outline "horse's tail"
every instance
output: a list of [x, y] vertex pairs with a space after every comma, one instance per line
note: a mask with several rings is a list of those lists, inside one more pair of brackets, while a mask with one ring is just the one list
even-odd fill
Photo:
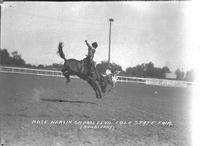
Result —
[[60, 57], [66, 61], [67, 59], [66, 60], [65, 55], [62, 49], [63, 47], [63, 43], [61, 42], [59, 42], [58, 49], [57, 53], [61, 56]]

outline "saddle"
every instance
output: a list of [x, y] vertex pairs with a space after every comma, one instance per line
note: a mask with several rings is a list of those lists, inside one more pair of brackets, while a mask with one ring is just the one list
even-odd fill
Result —
[[85, 64], [90, 64], [90, 58], [91, 57], [87, 56], [81, 61]]

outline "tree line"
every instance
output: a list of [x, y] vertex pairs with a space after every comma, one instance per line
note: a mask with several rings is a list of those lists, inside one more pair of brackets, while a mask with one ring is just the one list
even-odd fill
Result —
[[[116, 71], [121, 71], [120, 74], [121, 75], [132, 76], [139, 77], [143, 77], [156, 78], [165, 79], [166, 77], [166, 73], [172, 73], [168, 67], [166, 66], [159, 68], [161, 67], [155, 67], [153, 63], [151, 62], [147, 63], [145, 63], [139, 64], [135, 66], [126, 68], [126, 70], [124, 71], [121, 66], [115, 63], [112, 63], [110, 64], [113, 72]], [[40, 64], [36, 66], [37, 65], [27, 64], [25, 61], [17, 51], [15, 51], [11, 52], [11, 54], [6, 50], [8, 49], [0, 49], [0, 64], [3, 65], [9, 66], [24, 67], [41, 69], [60, 70], [62, 66], [62, 64], [56, 63], [54, 63], [50, 65], [46, 65]], [[177, 70], [173, 73], [176, 75], [176, 79], [179, 80], [194, 81], [194, 70], [192, 69], [186, 72], [179, 70], [181, 69], [175, 69]], [[103, 61], [100, 63], [96, 64], [96, 66], [97, 70], [101, 73], [105, 73], [106, 70], [108, 66], [108, 62], [107, 61]]]

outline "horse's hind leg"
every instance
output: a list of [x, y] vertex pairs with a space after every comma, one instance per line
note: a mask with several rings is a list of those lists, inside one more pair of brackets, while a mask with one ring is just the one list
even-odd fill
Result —
[[63, 73], [63, 74], [67, 80], [66, 83], [67, 86], [70, 81], [70, 77], [68, 72], [66, 71], [64, 72]]
[[102, 93], [106, 93], [106, 89], [107, 83], [105, 82], [99, 82], [100, 88], [101, 86]]

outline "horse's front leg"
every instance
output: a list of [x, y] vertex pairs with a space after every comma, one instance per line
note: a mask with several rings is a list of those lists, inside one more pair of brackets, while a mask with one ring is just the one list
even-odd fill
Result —
[[96, 98], [102, 98], [102, 95], [97, 83], [96, 84], [95, 80], [93, 80], [90, 78], [88, 78], [87, 81], [92, 87], [94, 90], [96, 94]]
[[114, 88], [116, 83], [116, 81], [114, 79], [112, 82], [112, 88]]
[[116, 83], [114, 80], [112, 88], [113, 87], [114, 88]]
[[99, 84], [101, 88], [101, 91], [104, 93], [106, 93], [106, 90], [107, 82], [103, 81], [99, 81]]

